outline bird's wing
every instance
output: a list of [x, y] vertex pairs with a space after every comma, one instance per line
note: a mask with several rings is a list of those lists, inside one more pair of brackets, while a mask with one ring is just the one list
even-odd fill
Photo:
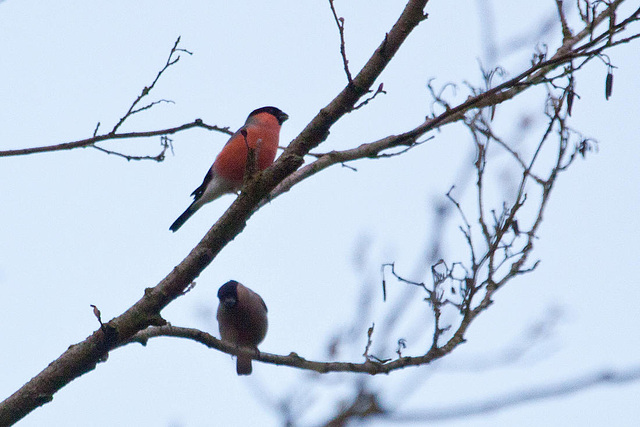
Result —
[[[203, 180], [202, 184], [191, 193], [191, 196], [194, 196], [194, 201], [197, 201], [201, 197], [208, 185], [214, 177], [215, 173], [212, 164], [212, 166], [207, 173]], [[240, 136], [242, 132], [248, 126], [244, 125], [238, 131], [233, 134], [225, 144], [223, 148], [230, 144], [236, 137]]]
[[201, 197], [208, 185], [210, 183], [214, 176], [213, 166], [212, 166], [207, 173], [201, 185], [197, 188], [191, 193], [191, 196], [194, 196], [194, 201], [196, 201]]

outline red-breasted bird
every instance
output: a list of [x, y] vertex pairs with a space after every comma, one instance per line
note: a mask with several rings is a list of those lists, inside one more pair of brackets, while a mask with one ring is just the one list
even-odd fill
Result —
[[248, 152], [248, 146], [256, 150], [256, 170], [264, 170], [273, 163], [278, 148], [280, 127], [288, 119], [288, 115], [275, 107], [267, 106], [255, 110], [250, 113], [244, 125], [236, 132], [230, 138], [216, 158], [200, 186], [191, 194], [195, 199], [180, 217], [170, 226], [170, 230], [175, 232], [203, 205], [216, 199], [224, 194], [237, 192], [242, 185], [246, 167]]
[[[253, 348], [257, 352], [257, 345], [262, 342], [268, 329], [267, 308], [262, 298], [255, 292], [234, 280], [230, 280], [219, 288], [218, 295], [220, 301], [217, 313], [220, 334], [223, 340], [234, 344], [239, 347], [246, 347]], [[245, 356], [237, 356], [237, 375], [248, 375], [252, 373], [251, 357]]]

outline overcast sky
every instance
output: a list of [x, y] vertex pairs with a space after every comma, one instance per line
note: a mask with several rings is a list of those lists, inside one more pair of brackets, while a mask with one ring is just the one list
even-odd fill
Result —
[[[99, 121], [99, 132], [110, 130], [163, 65], [176, 38], [191, 52], [165, 73], [149, 100], [172, 99], [127, 121], [120, 131], [142, 131], [169, 127], [201, 118], [208, 123], [238, 129], [252, 109], [273, 104], [290, 115], [280, 134], [284, 146], [345, 86], [338, 34], [327, 2], [96, 1], [0, 1], [0, 150], [54, 144], [90, 137]], [[576, 104], [570, 126], [599, 141], [598, 153], [576, 163], [559, 181], [545, 216], [534, 256], [543, 261], [535, 272], [514, 281], [496, 295], [495, 304], [468, 330], [467, 342], [442, 361], [371, 380], [373, 390], [387, 389], [388, 404], [405, 411], [447, 409], [556, 384], [608, 369], [621, 370], [637, 366], [640, 287], [634, 268], [638, 265], [640, 233], [639, 52], [637, 43], [607, 52], [616, 68], [612, 99], [604, 101], [605, 65], [595, 60], [578, 75]], [[202, 209], [174, 235], [167, 228], [185, 208], [227, 136], [197, 129], [172, 136], [173, 149], [164, 162], [131, 162], [90, 149], [0, 159], [0, 396], [3, 400], [71, 346], [98, 328], [89, 304], [98, 305], [105, 321], [122, 313], [178, 264], [234, 199], [230, 194]], [[419, 148], [394, 159], [354, 162], [357, 172], [338, 165], [306, 181], [259, 211], [198, 279], [195, 288], [161, 313], [174, 325], [199, 328], [218, 335], [215, 317], [217, 287], [234, 278], [260, 293], [269, 307], [270, 330], [261, 350], [324, 361], [328, 338], [358, 317], [358, 299], [365, 288], [375, 307], [363, 317], [356, 347], [340, 357], [361, 362], [369, 324], [380, 321], [403, 286], [394, 282], [388, 303], [382, 303], [380, 265], [390, 261], [411, 280], [429, 280], [429, 268], [416, 271], [432, 232], [434, 206], [453, 185], [462, 186], [460, 174], [474, 157], [469, 133], [460, 126], [450, 126]], [[135, 344], [111, 352], [108, 362], [63, 388], [51, 402], [26, 417], [19, 426], [115, 425], [148, 426], [281, 425], [276, 405], [288, 395], [306, 396], [297, 408], [309, 406], [304, 425], [320, 423], [349, 392], [343, 375], [332, 374], [312, 381], [295, 369], [254, 363], [254, 376], [238, 379], [232, 357], [184, 340], [158, 337], [145, 348]], [[482, 2], [431, 2], [428, 6], [429, 19], [414, 32], [380, 79], [388, 93], [338, 123], [320, 151], [349, 148], [417, 126], [430, 111], [429, 78], [438, 86], [450, 82], [483, 85], [478, 63], [503, 66], [512, 77], [525, 69], [536, 46], [532, 41], [510, 52], [508, 40], [537, 33], [554, 13], [554, 3], [494, 1], [495, 39], [500, 50], [498, 58], [486, 50], [481, 23], [492, 22]], [[566, 396], [510, 407], [492, 413], [434, 423], [443, 426], [633, 425], [640, 417], [640, 384], [600, 385]], [[397, 18], [405, 1], [335, 1], [346, 23], [347, 50], [352, 70], [359, 69]], [[496, 124], [506, 137], [518, 138], [520, 119], [532, 117], [532, 134], [540, 135], [545, 124], [538, 115], [543, 98], [540, 92], [498, 108]], [[418, 292], [410, 306], [412, 319], [392, 333], [389, 344], [407, 337], [409, 355], [424, 350], [409, 337], [431, 327], [429, 310]], [[105, 148], [136, 154], [156, 154], [160, 148], [158, 138], [103, 144]], [[467, 258], [456, 219], [449, 224], [444, 254], [450, 262]], [[554, 51], [562, 37], [557, 25], [538, 43]], [[542, 322], [549, 332], [530, 346], [528, 330]], [[502, 358], [523, 348], [521, 356], [506, 363]], [[463, 84], [451, 99], [466, 99]]]

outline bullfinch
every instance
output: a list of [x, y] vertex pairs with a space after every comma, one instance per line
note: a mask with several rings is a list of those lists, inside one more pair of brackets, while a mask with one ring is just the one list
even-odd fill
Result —
[[255, 110], [250, 113], [244, 125], [236, 132], [230, 138], [216, 158], [201, 184], [191, 195], [194, 196], [194, 200], [188, 208], [176, 220], [170, 227], [171, 231], [175, 232], [200, 208], [205, 204], [214, 200], [224, 194], [238, 191], [242, 185], [247, 162], [248, 146], [255, 150], [256, 170], [264, 170], [274, 162], [279, 142], [279, 133], [282, 124], [288, 119], [288, 115], [275, 107], [267, 106]]
[[[257, 345], [262, 342], [268, 329], [267, 308], [262, 298], [256, 293], [235, 280], [230, 280], [219, 288], [218, 297], [220, 301], [217, 313], [220, 334], [223, 340], [234, 344], [239, 347], [248, 347], [257, 350]], [[251, 357], [238, 355], [237, 360], [237, 375], [249, 375], [252, 371], [252, 361]]]

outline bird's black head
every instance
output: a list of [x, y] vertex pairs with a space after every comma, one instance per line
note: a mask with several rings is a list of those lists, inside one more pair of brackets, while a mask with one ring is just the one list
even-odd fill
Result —
[[231, 280], [226, 283], [220, 287], [217, 295], [221, 303], [228, 307], [232, 307], [236, 305], [238, 299], [237, 288], [239, 284], [236, 280]]
[[263, 113], [268, 113], [272, 115], [277, 119], [279, 124], [281, 125], [290, 117], [285, 113], [276, 107], [270, 106], [266, 106], [255, 110], [250, 113], [248, 117], [258, 114]]

